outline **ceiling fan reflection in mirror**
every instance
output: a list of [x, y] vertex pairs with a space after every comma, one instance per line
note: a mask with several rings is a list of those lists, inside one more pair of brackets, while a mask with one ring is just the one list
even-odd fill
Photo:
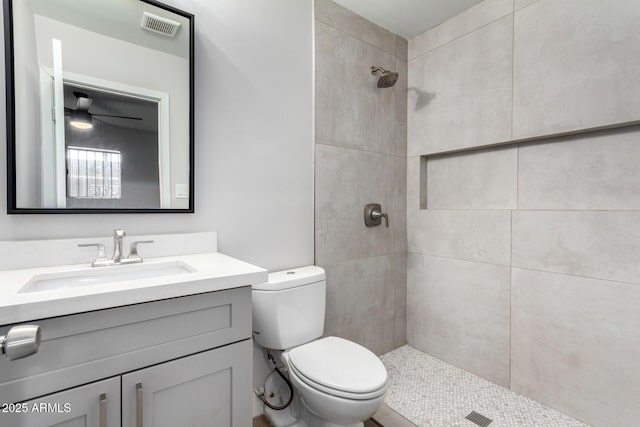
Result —
[[69, 116], [70, 120], [69, 124], [75, 128], [84, 130], [93, 128], [92, 117], [107, 117], [128, 120], [143, 120], [139, 117], [136, 117], [113, 115], [90, 113], [89, 110], [93, 103], [93, 99], [89, 97], [86, 93], [75, 91], [73, 93], [77, 100], [75, 109], [67, 108], [65, 106], [65, 116]]

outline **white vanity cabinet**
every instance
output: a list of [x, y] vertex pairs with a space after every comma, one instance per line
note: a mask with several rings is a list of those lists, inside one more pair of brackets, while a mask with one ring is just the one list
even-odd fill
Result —
[[133, 372], [122, 376], [122, 426], [151, 426], [155, 427], [198, 426], [250, 426], [252, 409], [249, 403], [251, 384], [251, 366], [247, 366], [252, 351], [250, 341], [245, 341]]
[[[0, 427], [90, 426], [95, 427], [174, 427], [178, 426], [245, 427], [251, 424], [251, 382], [252, 374], [251, 321], [251, 287], [244, 287], [34, 321], [42, 327], [42, 343], [38, 354], [19, 360], [0, 360], [0, 402], [25, 405], [26, 413], [0, 413]], [[1, 334], [14, 325], [0, 327]], [[34, 404], [45, 412], [32, 411]], [[52, 403], [48, 408], [40, 403]]]

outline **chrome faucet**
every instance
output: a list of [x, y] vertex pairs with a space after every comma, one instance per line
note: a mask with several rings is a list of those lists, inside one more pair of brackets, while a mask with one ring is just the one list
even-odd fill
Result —
[[126, 232], [122, 229], [114, 229], [114, 244], [113, 255], [111, 259], [106, 257], [106, 251], [104, 245], [100, 243], [84, 244], [79, 244], [78, 247], [92, 247], [94, 246], [98, 248], [98, 257], [91, 263], [92, 267], [100, 267], [136, 263], [142, 263], [143, 259], [139, 254], [137, 248], [139, 244], [153, 243], [153, 240], [139, 241], [131, 242], [129, 254], [125, 259], [122, 246], [124, 237], [126, 236]]
[[114, 249], [113, 253], [112, 260], [114, 264], [118, 264], [122, 262], [123, 257], [123, 253], [122, 248], [123, 239], [126, 235], [126, 232], [122, 229], [114, 229]]

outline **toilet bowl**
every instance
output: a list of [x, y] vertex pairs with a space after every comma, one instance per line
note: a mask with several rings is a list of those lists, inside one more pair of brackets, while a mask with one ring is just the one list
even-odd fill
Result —
[[[383, 402], [387, 386], [387, 371], [378, 357], [363, 346], [339, 337], [322, 337], [324, 322], [326, 282], [324, 270], [315, 266], [311, 266], [269, 274], [269, 282], [253, 286], [253, 318], [254, 340], [265, 349], [283, 350], [281, 357], [287, 368], [289, 378], [293, 386], [294, 406], [277, 412], [271, 410], [266, 412], [275, 427], [324, 427], [343, 426], [356, 427], [363, 426], [363, 421], [371, 417]], [[298, 400], [302, 405], [295, 405]]]
[[290, 379], [307, 409], [321, 419], [339, 425], [353, 425], [371, 417], [383, 401], [387, 387], [387, 375], [386, 370], [380, 361], [372, 352], [353, 342], [336, 337], [326, 337], [284, 352], [282, 356], [287, 365]]

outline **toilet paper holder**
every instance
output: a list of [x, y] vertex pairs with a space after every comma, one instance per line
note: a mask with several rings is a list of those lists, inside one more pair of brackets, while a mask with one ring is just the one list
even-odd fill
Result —
[[365, 205], [364, 212], [365, 225], [368, 227], [373, 227], [381, 225], [383, 217], [385, 220], [385, 225], [388, 229], [389, 225], [388, 214], [382, 212], [380, 204], [374, 203]]

